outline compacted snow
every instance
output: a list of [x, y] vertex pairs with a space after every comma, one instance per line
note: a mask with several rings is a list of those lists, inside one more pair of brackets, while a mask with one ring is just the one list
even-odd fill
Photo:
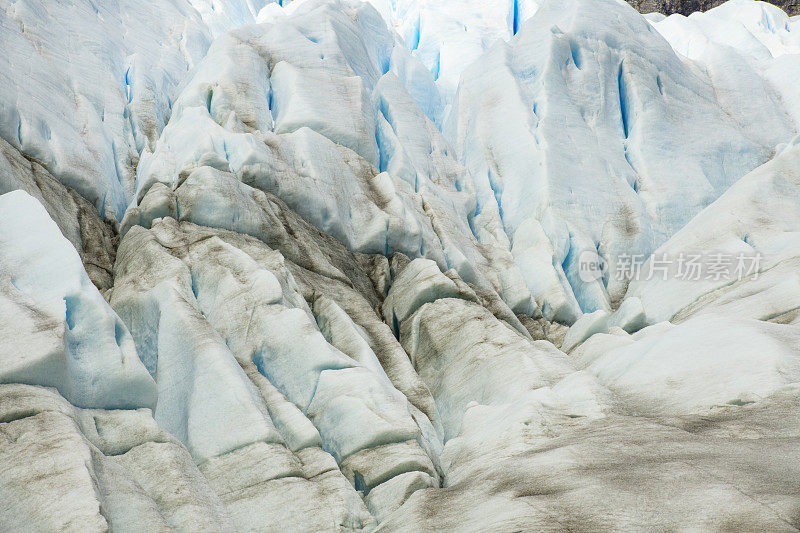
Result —
[[617, 0], [396, 0], [148, 0], [0, 0], [0, 395], [0, 531], [263, 531], [798, 530], [800, 521], [800, 20], [760, 1], [736, 0], [692, 16], [644, 14]]

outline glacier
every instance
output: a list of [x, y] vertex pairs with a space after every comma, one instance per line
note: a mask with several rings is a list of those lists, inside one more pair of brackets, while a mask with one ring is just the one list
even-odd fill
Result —
[[702, 13], [667, 5], [643, 14], [621, 0], [368, 0], [0, 0], [0, 361], [0, 531], [590, 531], [604, 530], [792, 531], [800, 528], [800, 128], [800, 17], [757, 0], [731, 0]]

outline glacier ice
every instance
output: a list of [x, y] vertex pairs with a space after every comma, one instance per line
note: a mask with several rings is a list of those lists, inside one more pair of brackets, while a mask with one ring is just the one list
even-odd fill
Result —
[[[545, 3], [509, 43], [499, 43], [465, 71], [445, 130], [453, 140], [461, 162], [469, 169], [475, 182], [478, 205], [473, 226], [480, 241], [503, 243], [507, 235], [527, 283], [548, 318], [572, 322], [582, 313], [610, 308], [625, 293], [625, 283], [612, 278], [583, 281], [577, 271], [582, 253], [598, 253], [613, 270], [620, 254], [649, 254], [739, 178], [769, 158], [778, 139], [791, 137], [796, 127], [787, 116], [771, 125], [719, 94], [727, 94], [720, 82], [686, 61], [635, 10], [611, 1], [593, 10], [587, 2]], [[766, 82], [758, 77], [740, 88], [754, 105], [780, 113], [780, 106], [754, 89], [766, 90]], [[550, 262], [555, 272], [543, 274], [539, 266]], [[537, 270], [525, 276], [526, 265]], [[771, 135], [763, 136], [762, 125]]]
[[23, 190], [40, 202], [59, 229], [80, 254], [83, 265], [91, 281], [103, 292], [113, 284], [114, 242], [114, 232], [112, 227], [102, 221], [96, 208], [89, 202], [72, 189], [60, 183], [39, 163], [28, 158], [4, 140], [0, 138], [0, 194], [16, 190]]
[[[688, 283], [677, 276], [657, 277], [632, 281], [628, 291], [629, 298], [635, 296], [641, 299], [649, 323], [673, 319], [679, 322], [689, 316], [712, 310], [721, 313], [764, 320], [793, 321], [800, 305], [797, 277], [794, 266], [797, 262], [799, 187], [800, 169], [800, 137], [795, 137], [776, 157], [742, 178], [657, 250], [653, 257], [688, 257], [699, 252], [708, 255], [721, 254], [735, 262], [729, 268], [734, 275], [739, 256], [744, 260], [741, 276], [706, 276]], [[670, 266], [673, 274], [678, 267], [676, 263]]]
[[[185, 73], [202, 57], [211, 40], [197, 12], [182, 2], [167, 0], [158, 3], [160, 16], [154, 18], [147, 4], [127, 0], [97, 3], [86, 0], [78, 2], [27, 0], [23, 2], [5, 3], [0, 16], [4, 53], [0, 70], [2, 113], [0, 136], [27, 155], [35, 158], [58, 179], [75, 190], [95, 205], [101, 214], [121, 218], [131, 197], [137, 161], [144, 150], [151, 149], [170, 115], [170, 94]], [[20, 77], [18, 68], [24, 69], [25, 75]]]
[[169, 433], [158, 427], [148, 409], [130, 410], [79, 409], [71, 405], [53, 389], [17, 384], [2, 384], [0, 388], [0, 426], [2, 430], [0, 453], [3, 474], [0, 478], [0, 493], [3, 497], [3, 528], [11, 529], [107, 531], [110, 527], [121, 530], [167, 530], [177, 528], [231, 531], [232, 525], [218, 496], [212, 491], [187, 452]]
[[[389, 254], [395, 252], [434, 259], [443, 271], [453, 267], [466, 282], [499, 292], [515, 311], [528, 312], [534, 307], [520, 273], [508, 251], [490, 244], [478, 245], [468, 226], [475, 199], [471, 184], [444, 137], [414, 103], [413, 98], [390, 69], [391, 57], [405, 53], [393, 40], [377, 12], [368, 5], [308, 2], [279, 23], [242, 28], [216, 41], [177, 98], [170, 120], [153, 153], [143, 156], [137, 170], [137, 200], [141, 203], [154, 184], [180, 185], [181, 175], [204, 166], [231, 173], [243, 184], [275, 194], [300, 215], [356, 252]], [[215, 65], [235, 61], [237, 83], [231, 84]], [[322, 109], [313, 99], [321, 91], [331, 91]], [[331, 27], [330, 32], [315, 36], [310, 28]], [[298, 84], [315, 88], [314, 93], [298, 89]], [[411, 126], [423, 123], [423, 130]]]
[[[798, 245], [800, 153], [800, 29], [797, 18], [761, 1], [733, 0], [701, 14], [644, 16], [616, 0], [369, 0], [108, 0], [0, 1], [0, 290], [0, 531], [88, 531], [797, 530], [800, 390]], [[681, 280], [675, 262], [662, 276], [643, 276], [661, 260], [698, 253], [758, 259], [749, 275]], [[642, 259], [642, 270], [618, 277], [617, 268], [631, 255]]]
[[[613, 339], [591, 338], [574, 353], [586, 370], [597, 376], [601, 383], [613, 391], [623, 391], [628, 402], [635, 402], [639, 411], [665, 415], [709, 412], [727, 405], [753, 403], [782, 389], [796, 387], [799, 378], [800, 362], [793, 348], [798, 327], [782, 324], [772, 324], [751, 319], [734, 319], [711, 314], [691, 318], [676, 326], [664, 323], [646, 328], [631, 336], [615, 335]], [[702, 340], [714, 340], [715, 350], [707, 350]]]
[[58, 388], [65, 398], [76, 406], [88, 408], [123, 408], [152, 407], [156, 399], [154, 384], [138, 357], [128, 328], [112, 310], [87, 275], [78, 254], [39, 202], [24, 191], [19, 190], [0, 195], [0, 275], [2, 279], [0, 334], [2, 339], [0, 383], [23, 383]]

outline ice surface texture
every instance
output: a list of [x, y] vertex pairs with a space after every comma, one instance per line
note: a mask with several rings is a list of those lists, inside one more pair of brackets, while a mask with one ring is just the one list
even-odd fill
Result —
[[[610, 0], [372, 1], [339, 0], [39, 1], [0, 2], [0, 348], [0, 531], [238, 531], [795, 530], [800, 527], [800, 350], [800, 239], [800, 98], [800, 25], [772, 5], [741, 0], [690, 17], [639, 14], [625, 3]], [[761, 259], [751, 277], [684, 280], [670, 270], [664, 278], [614, 275], [623, 255], [641, 254], [646, 272], [658, 256], [713, 252]], [[588, 279], [581, 268], [586, 255], [603, 259], [606, 268]]]

